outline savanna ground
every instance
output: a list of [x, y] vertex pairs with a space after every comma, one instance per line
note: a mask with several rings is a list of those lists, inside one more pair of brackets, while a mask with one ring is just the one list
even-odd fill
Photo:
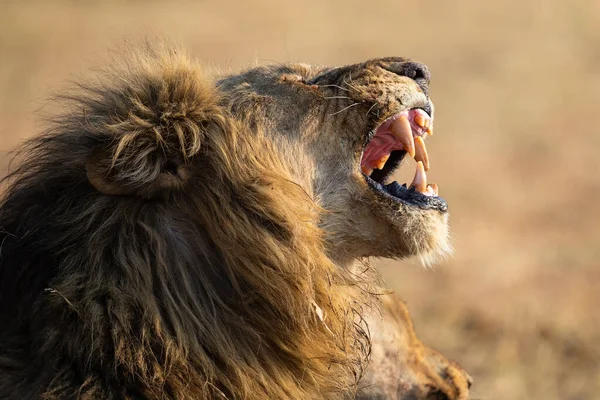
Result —
[[[321, 64], [344, 64], [387, 55], [405, 55], [427, 63], [434, 74], [431, 93], [437, 107], [435, 136], [427, 143], [432, 161], [431, 176], [450, 205], [455, 257], [427, 271], [413, 262], [379, 262], [388, 284], [407, 301], [423, 340], [460, 362], [475, 378], [473, 398], [511, 400], [600, 399], [600, 79], [600, 1], [588, 0], [426, 1], [264, 1], [12, 1], [0, 0], [0, 164], [6, 164], [5, 152], [43, 127], [36, 115], [51, 108], [45, 99], [65, 82], [106, 58], [108, 48], [122, 44], [123, 39], [156, 34], [170, 36], [217, 69], [232, 70], [277, 61], [299, 61]], [[408, 167], [405, 181], [415, 169]]]

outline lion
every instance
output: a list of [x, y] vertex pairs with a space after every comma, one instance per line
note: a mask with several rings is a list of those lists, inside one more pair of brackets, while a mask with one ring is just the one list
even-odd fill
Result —
[[[176, 46], [144, 44], [111, 62], [111, 67], [55, 99], [63, 108], [45, 132], [30, 140], [16, 153], [17, 165], [4, 180], [7, 186], [0, 204], [0, 399], [384, 399], [467, 399], [471, 379], [459, 366], [424, 346], [416, 337], [405, 305], [381, 288], [377, 273], [369, 266], [368, 257], [406, 258], [415, 256], [427, 263], [449, 251], [447, 204], [425, 177], [430, 164], [423, 140], [432, 133], [434, 108], [428, 96], [429, 72], [425, 65], [405, 58], [390, 57], [342, 67], [283, 64], [252, 68], [239, 74], [211, 78]], [[415, 179], [409, 186], [388, 179], [406, 157], [417, 159]]]

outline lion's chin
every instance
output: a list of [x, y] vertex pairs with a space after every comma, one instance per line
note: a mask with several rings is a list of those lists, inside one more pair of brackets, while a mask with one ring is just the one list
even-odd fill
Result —
[[394, 259], [399, 260], [418, 259], [423, 266], [429, 267], [443, 260], [452, 254], [452, 248], [449, 237], [449, 213], [440, 211], [404, 205], [391, 206], [375, 201], [370, 203], [370, 207], [362, 207], [357, 204], [353, 207], [348, 207], [353, 211], [350, 216], [339, 213], [329, 213], [322, 221], [321, 227], [326, 234], [325, 238], [328, 250], [328, 255], [342, 265], [353, 263], [353, 260], [371, 257]]
[[417, 249], [416, 256], [424, 267], [429, 267], [447, 258], [452, 254], [453, 250], [449, 237], [449, 226], [448, 222], [449, 216], [447, 212], [434, 217], [427, 221], [424, 227], [423, 239]]
[[449, 237], [449, 214], [446, 212], [441, 212], [434, 210], [422, 210], [411, 207], [399, 216], [392, 219], [393, 229], [396, 245], [391, 247], [394, 254], [387, 254], [386, 257], [404, 259], [414, 258], [418, 259], [423, 266], [429, 267], [445, 259], [452, 254], [452, 248]]

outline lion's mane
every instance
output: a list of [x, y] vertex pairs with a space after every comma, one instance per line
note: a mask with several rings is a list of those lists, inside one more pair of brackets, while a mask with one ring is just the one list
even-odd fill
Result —
[[0, 204], [0, 399], [93, 399], [220, 399], [331, 398], [347, 392], [359, 380], [369, 349], [369, 341], [360, 317], [369, 303], [368, 296], [327, 255], [318, 222], [320, 210], [308, 193], [294, 182], [275, 145], [255, 126], [244, 123], [252, 116], [234, 114], [226, 107], [227, 99], [197, 65], [175, 50], [146, 48], [129, 53], [107, 71], [61, 96], [65, 110], [44, 134], [29, 141], [17, 155], [18, 165], [6, 178], [7, 188]]

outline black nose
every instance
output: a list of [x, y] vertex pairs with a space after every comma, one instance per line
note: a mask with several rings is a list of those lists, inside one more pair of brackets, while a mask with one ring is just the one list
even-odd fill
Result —
[[431, 77], [428, 67], [424, 64], [419, 62], [413, 61], [404, 61], [402, 62], [392, 62], [385, 66], [386, 69], [399, 75], [408, 77], [414, 80], [424, 92], [426, 95], [428, 92], [428, 85], [430, 81]]
[[401, 64], [399, 74], [406, 76], [418, 82], [420, 80], [424, 81], [428, 84], [430, 81], [431, 76], [429, 71], [426, 65], [418, 62], [410, 61]]

